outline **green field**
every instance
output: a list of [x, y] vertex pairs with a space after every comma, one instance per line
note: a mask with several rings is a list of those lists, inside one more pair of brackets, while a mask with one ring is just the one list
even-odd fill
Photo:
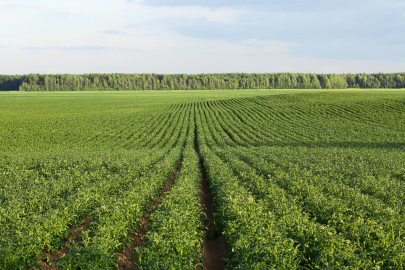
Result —
[[[210, 241], [223, 241], [226, 269], [405, 269], [405, 90], [349, 90], [164, 91], [114, 92], [0, 92], [0, 269], [182, 269], [209, 268]], [[206, 180], [215, 215], [208, 214], [209, 210], [202, 197], [202, 183]]]

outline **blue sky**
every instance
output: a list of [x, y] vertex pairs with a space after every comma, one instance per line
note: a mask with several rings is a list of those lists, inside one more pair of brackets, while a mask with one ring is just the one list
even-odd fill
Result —
[[0, 74], [51, 73], [107, 73], [114, 72], [137, 73], [200, 73], [233, 72], [302, 72], [335, 73], [405, 72], [405, 0], [386, 0], [382, 1], [346, 0], [333, 1], [329, 0], [216, 0], [201, 1], [195, 0], [77, 0], [64, 1], [36, 0], [0, 0]]

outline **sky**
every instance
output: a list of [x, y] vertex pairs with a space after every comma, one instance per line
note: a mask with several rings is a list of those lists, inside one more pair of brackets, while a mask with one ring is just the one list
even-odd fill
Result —
[[265, 0], [76, 0], [0, 0], [0, 74], [57, 73], [211, 73], [243, 72], [250, 73], [281, 72], [326, 73], [356, 73], [405, 72], [405, 0]]

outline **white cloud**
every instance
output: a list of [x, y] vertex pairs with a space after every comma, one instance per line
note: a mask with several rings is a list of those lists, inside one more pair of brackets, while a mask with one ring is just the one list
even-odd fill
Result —
[[25, 47], [21, 50], [32, 51], [52, 50], [67, 51], [90, 51], [111, 50], [115, 50], [124, 51], [137, 50], [135, 49], [119, 47], [106, 47], [95, 45], [93, 46], [77, 46], [57, 47], [59, 46], [51, 47], [43, 47], [35, 46]]
[[265, 54], [282, 54], [290, 52], [294, 50], [294, 48], [299, 47], [299, 45], [294, 43], [290, 43], [282, 41], [276, 40], [270, 40], [254, 39], [250, 39], [244, 41], [245, 44], [253, 46], [257, 48], [259, 52], [261, 52]]
[[215, 9], [198, 6], [176, 6], [172, 7], [164, 6], [150, 6], [136, 5], [136, 8], [146, 13], [152, 14], [157, 18], [161, 19], [165, 18], [174, 19], [188, 19], [192, 20], [199, 19], [204, 19], [209, 22], [232, 23], [236, 21], [237, 12], [235, 10], [227, 8], [219, 8]]
[[108, 30], [103, 30], [99, 32], [103, 34], [114, 35], [127, 35], [128, 33], [128, 32], [117, 30], [112, 29]]
[[0, 9], [5, 10], [9, 10], [13, 9], [18, 10], [25, 10], [36, 9], [40, 7], [36, 5], [18, 4], [2, 4], [4, 5], [0, 5]]
[[96, 45], [92, 46], [77, 46], [59, 47], [47, 47], [31, 46], [22, 48], [22, 50], [34, 51], [43, 50], [57, 50], [84, 51], [104, 50], [106, 50], [109, 48]]
[[[192, 6], [151, 6], [136, 0], [129, 4], [125, 1], [97, 0], [78, 0], [62, 1], [38, 0], [34, 2], [39, 8], [30, 7], [31, 0], [0, 0], [0, 29], [1, 43], [7, 47], [0, 47], [0, 73], [77, 73], [110, 72], [198, 73], [221, 72], [336, 72], [384, 72], [405, 71], [405, 64], [400, 54], [396, 61], [337, 60], [299, 57], [288, 55], [302, 53], [308, 44], [322, 43], [323, 32], [313, 24], [303, 29], [306, 25], [299, 25], [300, 20], [307, 20], [309, 15], [303, 19], [297, 15], [286, 13], [286, 17], [294, 20], [290, 25], [287, 19], [280, 20], [282, 13], [266, 11], [249, 13], [248, 4], [243, 11], [240, 6], [223, 8]], [[293, 27], [300, 30], [312, 29], [307, 42], [287, 33]], [[272, 28], [260, 23], [260, 20], [270, 20]], [[339, 28], [332, 28], [327, 32], [343, 31], [339, 23]], [[327, 52], [324, 58], [332, 58], [334, 54]], [[382, 50], [375, 50], [375, 56], [381, 55]], [[401, 32], [392, 30], [402, 38]], [[314, 55], [321, 55], [317, 50]], [[257, 14], [264, 16], [258, 19]], [[187, 28], [183, 32], [179, 28]], [[356, 40], [353, 44], [361, 44]], [[389, 48], [385, 45], [380, 48]], [[338, 43], [336, 50], [340, 48]]]

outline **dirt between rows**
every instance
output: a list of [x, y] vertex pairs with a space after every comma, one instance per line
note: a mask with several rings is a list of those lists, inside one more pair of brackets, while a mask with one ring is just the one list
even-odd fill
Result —
[[[119, 270], [137, 269], [137, 268], [134, 262], [138, 259], [137, 257], [132, 255], [139, 246], [146, 242], [145, 236], [147, 231], [148, 225], [150, 221], [147, 214], [141, 218], [141, 226], [135, 228], [134, 232], [131, 235], [132, 240], [129, 247], [125, 248], [119, 255], [119, 263], [118, 261]], [[148, 208], [148, 214], [157, 206], [161, 204], [162, 200], [170, 190], [175, 181], [175, 177], [177, 173], [181, 167], [181, 162], [174, 170], [166, 183], [165, 188], [161, 192], [159, 196], [154, 199], [152, 203], [149, 203]]]
[[[204, 268], [197, 268], [197, 270], [224, 270], [226, 265], [223, 259], [226, 255], [229, 249], [227, 244], [215, 221], [215, 215], [216, 211], [213, 205], [213, 198], [209, 191], [209, 182], [202, 163], [200, 159], [201, 181], [199, 185], [200, 195], [200, 201], [207, 219], [201, 222], [208, 229], [204, 238], [204, 251], [203, 255], [204, 263]], [[132, 241], [128, 243], [130, 245], [119, 253], [119, 260], [118, 264], [119, 270], [124, 270], [137, 269], [134, 262], [138, 259], [134, 254], [137, 248], [147, 241], [145, 237], [150, 220], [148, 216], [151, 211], [162, 202], [162, 200], [170, 190], [175, 181], [176, 174], [181, 169], [181, 161], [180, 164], [174, 169], [159, 196], [154, 199], [148, 206], [148, 212], [141, 219], [141, 226], [136, 227], [130, 235]], [[56, 265], [56, 259], [63, 257], [70, 252], [68, 241], [65, 248], [53, 254], [45, 250], [43, 252], [43, 259], [37, 262], [41, 265], [41, 270], [55, 270], [59, 269]], [[78, 235], [92, 223], [93, 217], [85, 217], [83, 222], [71, 228], [72, 234], [69, 241], [79, 242], [83, 240]], [[194, 150], [199, 154], [197, 146]]]
[[[176, 174], [181, 169], [181, 161], [178, 166], [174, 169], [159, 196], [154, 198], [153, 202], [148, 204], [148, 212], [141, 219], [141, 226], [136, 227], [129, 237], [133, 239], [129, 244], [130, 246], [124, 249], [119, 255], [119, 260], [118, 265], [120, 270], [136, 269], [136, 265], [133, 261], [137, 260], [136, 256], [131, 255], [134, 251], [144, 243], [146, 242], [145, 235], [146, 234], [149, 221], [148, 214], [152, 209], [160, 204], [162, 200], [169, 191], [174, 183]], [[41, 270], [56, 270], [60, 269], [56, 265], [56, 260], [70, 253], [69, 242], [65, 242], [66, 246], [63, 250], [59, 250], [56, 254], [51, 253], [45, 249], [43, 252], [42, 260], [36, 262], [41, 265]], [[80, 236], [79, 236], [82, 231], [88, 227], [93, 220], [91, 216], [85, 217], [83, 223], [79, 223], [78, 226], [73, 226], [69, 229], [73, 232], [69, 240], [75, 242], [81, 242], [82, 240]]]
[[[56, 261], [57, 259], [62, 257], [69, 253], [70, 253], [69, 242], [65, 242], [66, 247], [64, 249], [60, 250], [55, 254], [52, 253], [46, 250], [43, 251], [43, 253], [42, 260], [38, 261], [37, 263], [41, 265], [41, 270], [55, 270], [59, 269], [56, 265]], [[69, 237], [69, 241], [77, 242], [81, 242], [83, 239], [79, 236], [82, 231], [88, 227], [93, 220], [93, 216], [88, 216], [90, 217], [85, 217], [83, 218], [83, 222], [78, 224], [79, 225], [70, 227], [71, 232], [72, 230], [72, 235]]]
[[[205, 262], [204, 265], [204, 270], [221, 270], [225, 269], [225, 262], [223, 259], [226, 255], [229, 249], [222, 233], [218, 232], [218, 226], [215, 222], [215, 215], [216, 211], [213, 205], [213, 198], [209, 191], [209, 183], [206, 175], [203, 169], [201, 169], [201, 181], [199, 186], [200, 190], [200, 201], [203, 206], [203, 210], [207, 217], [207, 221], [203, 221], [204, 226], [208, 227], [208, 230], [205, 236], [204, 241], [204, 249], [203, 258]], [[201, 267], [197, 269], [202, 270]]]
[[[204, 226], [208, 227], [208, 230], [204, 238], [204, 251], [203, 255], [204, 263], [204, 269], [198, 268], [196, 270], [221, 270], [225, 269], [225, 262], [223, 259], [226, 255], [229, 249], [223, 236], [218, 230], [217, 224], [214, 222], [216, 210], [213, 206], [213, 198], [209, 191], [209, 181], [207, 180], [207, 176], [200, 160], [201, 181], [199, 185], [200, 193], [200, 201], [207, 219], [202, 221]], [[130, 242], [130, 247], [127, 248], [119, 254], [119, 269], [122, 270], [136, 269], [136, 266], [134, 262], [138, 259], [132, 255], [138, 246], [139, 247], [146, 242], [145, 236], [149, 221], [149, 219], [146, 214], [142, 219], [142, 225], [136, 228], [135, 232], [132, 235], [133, 241]], [[166, 193], [168, 193], [174, 183], [176, 173], [180, 170], [181, 164], [174, 170], [159, 197], [155, 198], [153, 203], [149, 203], [148, 213], [155, 207], [160, 204]], [[197, 147], [195, 149], [197, 153], [199, 153]]]
[[200, 193], [200, 201], [203, 208], [202, 209], [206, 216], [206, 220], [201, 221], [204, 227], [205, 225], [208, 229], [204, 238], [204, 250], [203, 254], [204, 264], [204, 269], [198, 268], [196, 270], [221, 270], [225, 269], [226, 264], [224, 260], [223, 260], [228, 252], [229, 248], [215, 220], [215, 215], [216, 211], [213, 205], [213, 198], [209, 189], [209, 183], [205, 168], [201, 157], [198, 145], [198, 138], [197, 129], [195, 127], [194, 148], [199, 158], [200, 165], [201, 181], [199, 185]]

